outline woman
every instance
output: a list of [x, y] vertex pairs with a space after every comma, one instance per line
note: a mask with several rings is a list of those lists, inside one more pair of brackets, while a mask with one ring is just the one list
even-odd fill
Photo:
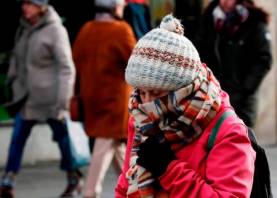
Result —
[[[178, 20], [170, 15], [164, 18], [159, 27], [146, 34], [137, 44], [129, 60], [125, 75], [126, 81], [135, 88], [129, 103], [129, 110], [132, 116], [129, 123], [128, 143], [123, 171], [118, 180], [116, 191], [116, 198], [128, 197], [132, 198], [153, 197], [180, 197], [193, 198], [236, 197], [245, 198], [250, 196], [254, 172], [255, 152], [252, 148], [247, 133], [247, 128], [242, 121], [236, 115], [230, 105], [227, 93], [222, 90], [217, 80], [209, 68], [201, 62], [197, 51], [190, 41], [183, 36], [183, 28]], [[210, 134], [218, 120], [227, 112], [233, 113], [225, 119], [220, 128], [212, 150], [208, 151], [207, 147]]]
[[67, 172], [68, 184], [61, 197], [68, 197], [81, 193], [81, 189], [82, 183], [81, 174], [78, 169], [74, 164], [74, 157], [70, 147], [70, 142], [67, 127], [64, 118], [69, 106], [69, 101], [72, 93], [75, 75], [75, 71], [72, 59], [70, 45], [67, 33], [62, 23], [60, 18], [52, 6], [48, 5], [48, 0], [22, 0], [22, 18], [17, 32], [15, 45], [12, 56], [8, 74], [8, 78], [13, 88], [13, 101], [21, 101], [20, 107], [15, 118], [14, 127], [5, 172], [1, 184], [0, 197], [14, 197], [15, 177], [19, 173], [21, 166], [21, 161], [26, 142], [30, 135], [32, 129], [38, 122], [45, 122], [50, 126], [53, 133], [53, 139], [58, 143], [61, 154], [61, 169]]

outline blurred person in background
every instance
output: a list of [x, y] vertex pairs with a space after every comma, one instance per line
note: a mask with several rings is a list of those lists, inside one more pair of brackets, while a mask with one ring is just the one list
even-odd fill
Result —
[[125, 6], [124, 13], [124, 20], [125, 20], [129, 23], [133, 30], [137, 39], [139, 39], [145, 34], [151, 30], [151, 19], [149, 5], [145, 0], [127, 0], [127, 5]]
[[90, 139], [95, 140], [91, 160], [84, 192], [84, 197], [100, 197], [104, 177], [111, 162], [114, 156], [117, 167], [122, 168], [125, 151], [125, 144], [127, 136], [127, 130], [128, 112], [127, 107], [128, 103], [129, 89], [124, 79], [124, 73], [127, 62], [136, 41], [134, 34], [130, 26], [122, 20], [123, 12], [125, 0], [95, 0], [95, 7], [96, 14], [94, 20], [88, 22], [83, 26], [78, 34], [73, 46], [73, 58], [75, 63], [77, 74], [75, 89], [75, 95], [79, 95], [82, 109], [83, 114], [82, 116], [85, 130]]
[[207, 8], [203, 16], [195, 42], [200, 54], [202, 61], [208, 64], [220, 82], [223, 90], [227, 91], [230, 96], [231, 103], [239, 117], [243, 119], [246, 125], [250, 127], [254, 127], [257, 113], [257, 92], [260, 85], [265, 76], [270, 69], [272, 60], [270, 42], [271, 36], [267, 28], [269, 17], [268, 13], [257, 7], [253, 1], [247, 0], [214, 0]]
[[8, 80], [13, 89], [13, 100], [21, 100], [21, 105], [15, 118], [14, 127], [4, 175], [1, 184], [0, 197], [4, 198], [9, 197], [14, 197], [15, 177], [19, 172], [25, 144], [30, 134], [32, 127], [39, 122], [45, 122], [50, 125], [53, 132], [53, 140], [58, 143], [61, 154], [61, 163], [60, 168], [67, 172], [68, 184], [61, 197], [69, 197], [81, 192], [81, 175], [77, 167], [73, 167], [72, 153], [71, 153], [67, 128], [64, 121], [64, 117], [69, 105], [69, 100], [72, 94], [75, 72], [71, 54], [71, 50], [67, 33], [61, 22], [60, 18], [52, 6], [48, 5], [48, 0], [22, 0], [22, 16], [15, 40], [15, 44], [10, 63], [10, 67], [8, 73]]

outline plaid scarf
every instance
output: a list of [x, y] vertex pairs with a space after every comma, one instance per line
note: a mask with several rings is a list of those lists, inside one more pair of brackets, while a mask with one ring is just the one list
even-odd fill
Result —
[[129, 109], [131, 114], [135, 120], [135, 134], [131, 152], [130, 167], [126, 174], [129, 184], [128, 192], [127, 193], [128, 197], [145, 198], [151, 198], [155, 197], [155, 188], [152, 186], [155, 181], [150, 172], [147, 171], [142, 167], [136, 164], [137, 157], [137, 153], [140, 144], [149, 136], [159, 136], [161, 141], [165, 140], [169, 142], [173, 151], [176, 152], [199, 137], [210, 122], [214, 117], [220, 108], [221, 102], [220, 94], [221, 90], [219, 83], [210, 70], [204, 64], [197, 78], [192, 83], [185, 87], [181, 88], [176, 91], [170, 91], [168, 95], [154, 100], [148, 103], [141, 103], [141, 101], [138, 90], [134, 90], [129, 101]]

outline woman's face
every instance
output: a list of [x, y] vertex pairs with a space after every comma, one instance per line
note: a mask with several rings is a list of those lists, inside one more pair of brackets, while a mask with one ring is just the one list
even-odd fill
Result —
[[140, 97], [142, 101], [142, 103], [145, 103], [150, 102], [158, 98], [159, 98], [168, 94], [168, 91], [154, 90], [139, 89]]
[[22, 13], [24, 17], [28, 22], [33, 23], [37, 20], [42, 11], [42, 8], [39, 6], [32, 3], [28, 1], [23, 1], [22, 6]]
[[219, 3], [220, 6], [225, 13], [229, 12], [235, 9], [236, 3], [237, 5], [237, 0], [220, 0]]

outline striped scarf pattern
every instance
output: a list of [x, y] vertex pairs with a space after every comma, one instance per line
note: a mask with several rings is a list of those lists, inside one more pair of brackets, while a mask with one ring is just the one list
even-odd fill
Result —
[[129, 109], [131, 114], [135, 120], [135, 134], [131, 152], [130, 167], [126, 174], [129, 185], [127, 193], [127, 197], [132, 198], [155, 198], [155, 188], [152, 186], [155, 180], [150, 173], [142, 167], [136, 164], [137, 157], [137, 153], [139, 146], [147, 137], [154, 136], [159, 136], [161, 142], [165, 140], [169, 142], [173, 151], [176, 152], [199, 137], [214, 117], [220, 108], [221, 102], [220, 94], [221, 90], [219, 83], [212, 73], [210, 69], [203, 64], [198, 76], [194, 79], [192, 83], [175, 91], [170, 91], [168, 95], [154, 100], [148, 103], [141, 103], [139, 94], [139, 90], [134, 90], [129, 101]]

